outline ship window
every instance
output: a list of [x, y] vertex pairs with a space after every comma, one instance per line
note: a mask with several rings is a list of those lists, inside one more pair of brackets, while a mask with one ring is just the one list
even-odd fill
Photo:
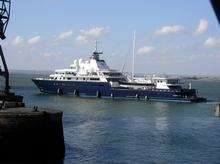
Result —
[[169, 79], [168, 82], [170, 84], [178, 84], [179, 82], [179, 80], [177, 79]]
[[107, 78], [108, 83], [109, 81], [114, 82], [118, 82], [122, 79], [118, 78]]
[[70, 76], [69, 78], [68, 76], [67, 80], [71, 80]]
[[78, 80], [78, 78], [75, 79]]
[[121, 76], [123, 74], [116, 72], [105, 72], [102, 74], [109, 76]]
[[101, 79], [99, 78], [90, 78], [90, 80], [99, 81]]
[[85, 80], [85, 78], [82, 79]]

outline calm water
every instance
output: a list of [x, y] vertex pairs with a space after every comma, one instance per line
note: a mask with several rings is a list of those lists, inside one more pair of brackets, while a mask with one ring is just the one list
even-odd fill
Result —
[[28, 106], [39, 105], [45, 107], [52, 107], [57, 109], [61, 109], [64, 113], [63, 119], [66, 148], [66, 155], [64, 161], [65, 164], [76, 163], [220, 163], [220, 118], [214, 117], [214, 102], [220, 100], [220, 82], [205, 82], [195, 81], [191, 84], [200, 90], [200, 94], [213, 102], [195, 104], [191, 104], [158, 102], [147, 102], [110, 100], [77, 98], [70, 96], [61, 96], [41, 94], [29, 79], [34, 75], [13, 75], [11, 79], [12, 87], [13, 91], [22, 95], [25, 97], [25, 101]]

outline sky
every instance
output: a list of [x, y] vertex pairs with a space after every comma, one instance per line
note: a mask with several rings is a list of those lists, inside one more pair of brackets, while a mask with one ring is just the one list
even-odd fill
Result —
[[97, 0], [37, 0], [12, 0], [11, 19], [6, 34], [7, 38], [1, 42], [5, 54], [9, 69], [14, 70], [51, 70], [69, 67], [73, 60], [79, 58], [88, 59], [94, 49], [95, 40], [99, 41], [99, 49], [103, 50], [105, 54], [100, 57], [105, 59], [111, 68], [120, 70], [125, 63], [124, 71], [131, 72], [132, 54], [133, 31], [136, 30], [135, 69], [135, 73], [182, 74], [220, 75], [219, 63], [220, 59], [220, 27], [217, 21], [211, 6], [208, 0], [139, 0], [113, 0], [109, 1]]

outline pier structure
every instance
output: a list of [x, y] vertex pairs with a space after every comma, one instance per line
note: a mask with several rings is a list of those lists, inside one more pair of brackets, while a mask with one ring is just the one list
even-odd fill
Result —
[[1, 155], [0, 161], [3, 160], [7, 161], [12, 159], [16, 161], [21, 160], [25, 160], [54, 159], [63, 159], [65, 152], [64, 137], [63, 133], [62, 116], [62, 112], [58, 110], [44, 109], [39, 109], [36, 107], [34, 108], [10, 108], [6, 110], [0, 110], [0, 157]]

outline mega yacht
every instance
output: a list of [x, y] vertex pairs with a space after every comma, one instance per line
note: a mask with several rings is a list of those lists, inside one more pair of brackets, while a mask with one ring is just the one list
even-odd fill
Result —
[[81, 59], [75, 59], [68, 69], [61, 69], [57, 70], [46, 78], [39, 77], [39, 78], [32, 79], [41, 92], [50, 94], [67, 95], [71, 95], [83, 97], [109, 98], [112, 99], [128, 99], [143, 100], [147, 101], [151, 100], [168, 101], [195, 102], [200, 102], [207, 100], [198, 96], [198, 90], [190, 88], [184, 88], [180, 82], [180, 79], [176, 78], [166, 77], [161, 77], [153, 76], [149, 78], [145, 77], [141, 77], [137, 78], [121, 72], [116, 70], [110, 69], [104, 60], [100, 59], [100, 55], [104, 53], [96, 49], [88, 60], [84, 61]]

